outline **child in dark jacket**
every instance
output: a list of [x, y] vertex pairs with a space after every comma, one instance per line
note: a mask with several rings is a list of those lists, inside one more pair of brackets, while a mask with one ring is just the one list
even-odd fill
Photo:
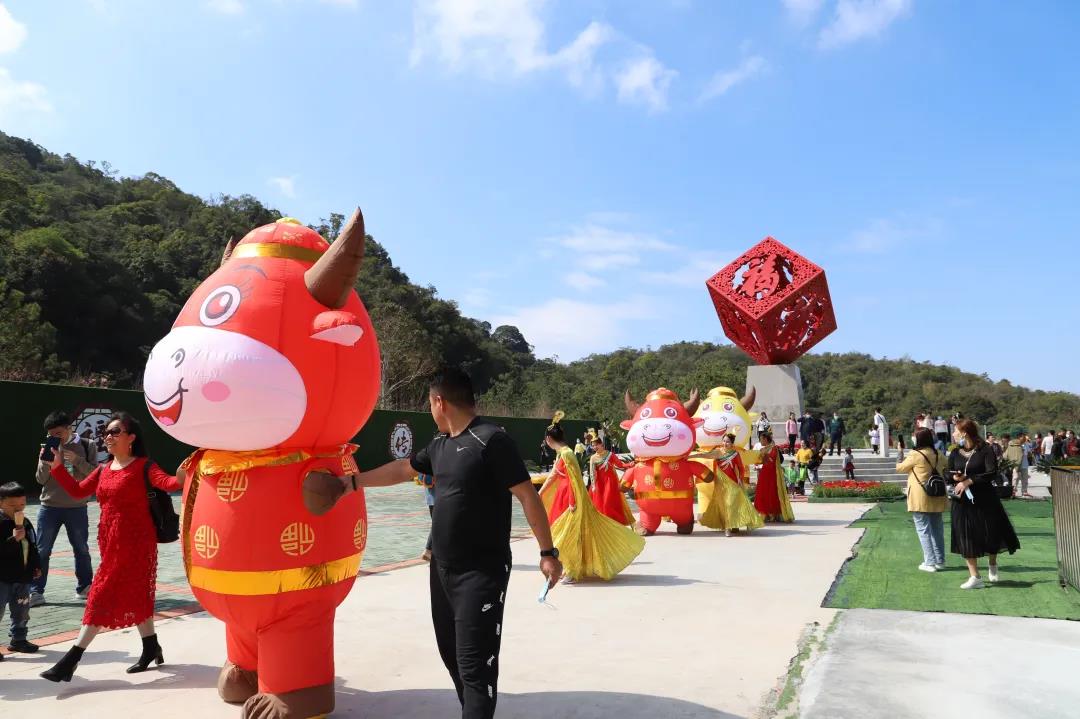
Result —
[[38, 650], [37, 646], [27, 641], [27, 630], [30, 606], [29, 597], [31, 580], [40, 575], [40, 565], [33, 526], [24, 516], [26, 504], [26, 491], [18, 483], [12, 482], [0, 486], [0, 621], [6, 608], [11, 614], [10, 642], [7, 648], [12, 652], [32, 653]]

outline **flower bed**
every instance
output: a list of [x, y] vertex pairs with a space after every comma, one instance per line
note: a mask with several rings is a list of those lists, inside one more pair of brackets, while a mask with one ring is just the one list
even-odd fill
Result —
[[864, 498], [869, 500], [886, 499], [895, 499], [903, 496], [903, 489], [901, 484], [880, 482], [844, 480], [838, 481], [824, 482], [814, 488], [813, 496], [821, 498], [844, 498], [849, 497]]

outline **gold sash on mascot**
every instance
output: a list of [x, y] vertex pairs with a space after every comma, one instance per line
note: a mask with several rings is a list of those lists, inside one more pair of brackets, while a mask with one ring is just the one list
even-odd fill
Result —
[[309, 566], [279, 570], [237, 571], [191, 566], [190, 523], [202, 476], [252, 469], [258, 467], [279, 466], [307, 461], [314, 458], [349, 457], [356, 451], [358, 445], [345, 444], [311, 450], [295, 449], [283, 450], [279, 449], [247, 451], [197, 450], [180, 465], [189, 474], [187, 494], [181, 512], [183, 560], [189, 583], [193, 587], [224, 594], [253, 596], [316, 588], [327, 586], [355, 577], [358, 573], [362, 557], [361, 553]]

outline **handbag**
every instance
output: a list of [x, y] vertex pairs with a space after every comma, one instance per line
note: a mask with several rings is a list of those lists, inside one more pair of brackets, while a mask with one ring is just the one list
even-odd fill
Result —
[[169, 543], [177, 541], [179, 537], [179, 517], [175, 511], [169, 494], [152, 486], [149, 480], [149, 473], [152, 462], [147, 458], [143, 468], [143, 477], [146, 488], [151, 518], [155, 531], [158, 543]]
[[935, 448], [935, 460], [932, 464], [921, 450], [916, 450], [931, 466], [930, 476], [925, 483], [920, 481], [916, 478], [916, 482], [920, 485], [924, 492], [930, 497], [945, 497], [947, 494], [947, 488], [946, 481], [937, 469], [936, 461], [938, 454]]

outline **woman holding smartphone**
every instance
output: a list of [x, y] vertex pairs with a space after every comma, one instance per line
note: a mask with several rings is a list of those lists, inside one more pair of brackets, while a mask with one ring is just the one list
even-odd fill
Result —
[[143, 442], [141, 429], [134, 417], [122, 412], [112, 416], [105, 431], [105, 441], [110, 457], [91, 472], [84, 480], [77, 482], [66, 469], [59, 454], [55, 452], [50, 464], [52, 477], [73, 497], [80, 498], [96, 494], [100, 507], [98, 542], [101, 555], [99, 570], [89, 594], [80, 632], [76, 643], [55, 666], [40, 675], [53, 682], [70, 681], [85, 650], [101, 629], [116, 629], [136, 626], [142, 641], [141, 657], [126, 672], [133, 673], [145, 671], [152, 662], [163, 663], [162, 649], [156, 637], [153, 618], [157, 567], [157, 539], [148, 504], [146, 481], [161, 491], [178, 491], [184, 483], [150, 462]]
[[995, 584], [998, 580], [997, 555], [1003, 551], [1013, 553], [1020, 548], [1019, 540], [992, 482], [999, 472], [995, 452], [980, 436], [976, 422], [964, 418], [955, 425], [954, 438], [959, 446], [949, 457], [949, 469], [955, 482], [951, 513], [952, 536], [951, 551], [963, 557], [969, 570], [970, 578], [961, 585], [961, 589], [976, 589], [985, 586], [978, 571], [978, 559], [984, 556], [989, 558], [988, 580]]

